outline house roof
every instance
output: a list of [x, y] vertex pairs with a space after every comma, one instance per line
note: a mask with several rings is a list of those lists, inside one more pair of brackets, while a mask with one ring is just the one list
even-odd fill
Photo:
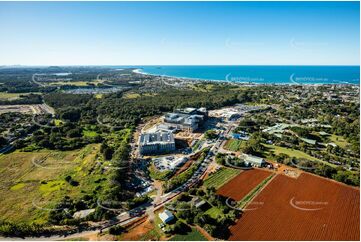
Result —
[[199, 208], [199, 207], [203, 206], [206, 202], [200, 198], [198, 197], [194, 198], [193, 197], [192, 201], [195, 207]]
[[159, 213], [159, 216], [161, 220], [165, 223], [173, 219], [174, 217], [174, 216], [169, 210], [165, 210], [161, 213]]
[[265, 162], [263, 158], [247, 154], [245, 154], [245, 161], [252, 163], [254, 163], [261, 164]]

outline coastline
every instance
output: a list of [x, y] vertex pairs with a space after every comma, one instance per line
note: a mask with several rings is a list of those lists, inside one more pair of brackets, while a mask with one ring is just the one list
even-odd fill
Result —
[[223, 80], [211, 79], [192, 78], [186, 77], [179, 77], [166, 75], [162, 75], [147, 73], [140, 70], [143, 68], [138, 68], [134, 70], [131, 71], [134, 73], [142, 75], [147, 75], [155, 77], [163, 77], [170, 78], [181, 81], [196, 82], [214, 82], [226, 84], [231, 84], [250, 85], [263, 85], [260, 83], [242, 82], [235, 82]]
[[249, 82], [229, 81], [225, 80], [211, 79], [193, 78], [187, 77], [181, 77], [166, 75], [153, 74], [142, 71], [143, 68], [137, 68], [132, 70], [132, 72], [138, 74], [143, 75], [147, 75], [157, 77], [163, 77], [172, 78], [176, 80], [186, 81], [203, 82], [214, 82], [228, 84], [250, 85], [255, 86], [263, 86], [261, 85], [268, 86], [299, 86], [303, 85], [308, 86], [320, 86], [331, 85], [342, 86], [346, 85], [353, 86], [360, 86], [360, 83], [358, 84], [346, 82], [340, 83], [298, 83], [294, 82], [276, 83], [277, 82], [271, 83], [267, 83]]

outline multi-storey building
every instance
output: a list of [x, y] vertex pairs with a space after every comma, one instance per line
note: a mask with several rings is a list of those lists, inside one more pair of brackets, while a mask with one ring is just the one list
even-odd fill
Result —
[[197, 109], [195, 108], [187, 108], [183, 109], [177, 109], [175, 112], [171, 113], [167, 113], [164, 117], [164, 121], [166, 124], [170, 124], [176, 127], [176, 129], [181, 130], [188, 131], [192, 132], [200, 128], [206, 118], [207, 118], [208, 114], [206, 109], [204, 108]]
[[141, 134], [139, 141], [139, 151], [141, 155], [145, 155], [160, 154], [168, 153], [173, 151], [176, 149], [175, 144], [175, 140], [173, 134], [170, 132], [157, 132], [155, 133], [145, 133]]

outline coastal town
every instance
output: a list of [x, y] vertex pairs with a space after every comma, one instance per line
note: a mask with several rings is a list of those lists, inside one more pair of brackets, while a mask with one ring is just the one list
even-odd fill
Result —
[[360, 1], [139, 1], [0, 1], [0, 146], [0, 241], [360, 241]]
[[[24, 199], [27, 209], [17, 215], [19, 220], [29, 219], [45, 222], [20, 229], [14, 221], [3, 221], [1, 233], [3, 237], [32, 236], [53, 239], [148, 240], [216, 240], [220, 239], [247, 240], [261, 235], [270, 236], [269, 232], [285, 225], [281, 222], [271, 225], [265, 220], [259, 221], [263, 228], [255, 234], [250, 231], [260, 216], [274, 216], [272, 206], [287, 207], [278, 216], [285, 217], [295, 209], [297, 219], [293, 222], [308, 229], [317, 229], [316, 223], [303, 222], [303, 209], [317, 209], [314, 204], [299, 205], [293, 192], [302, 196], [308, 192], [317, 200], [326, 198], [330, 206], [321, 205], [324, 212], [339, 210], [338, 220], [350, 220], [349, 239], [357, 235], [356, 218], [349, 219], [358, 208], [350, 203], [358, 195], [359, 177], [358, 110], [359, 85], [267, 85], [203, 81], [142, 74], [132, 68], [101, 74], [94, 70], [94, 86], [77, 85], [83, 73], [62, 75], [39, 75], [40, 89], [50, 88], [50, 92], [34, 94], [41, 96], [40, 102], [26, 95], [10, 99], [8, 91], [2, 92], [4, 105], [0, 106], [2, 120], [0, 161], [3, 166], [1, 192], [6, 199], [2, 202], [2, 219], [13, 215], [11, 199]], [[342, 193], [347, 206], [335, 202], [338, 198], [329, 193], [333, 188]], [[336, 220], [328, 225], [336, 238], [345, 231], [336, 230]], [[98, 91], [120, 82], [121, 89], [115, 88], [113, 93]], [[272, 199], [280, 186], [285, 203]], [[314, 236], [307, 239], [328, 239], [322, 235]], [[289, 232], [285, 226], [282, 233], [285, 239]], [[29, 195], [25, 198], [22, 191], [27, 191]], [[24, 163], [31, 170], [23, 169]], [[308, 185], [311, 181], [312, 189]]]

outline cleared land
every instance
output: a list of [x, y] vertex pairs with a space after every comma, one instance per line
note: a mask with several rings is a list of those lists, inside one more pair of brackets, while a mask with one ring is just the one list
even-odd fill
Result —
[[92, 85], [102, 84], [104, 82], [101, 80], [95, 80], [91, 81], [62, 81], [44, 82], [40, 82], [40, 83], [51, 86], [61, 86], [66, 85], [77, 86], [82, 87], [87, 86], [91, 84]]
[[158, 226], [158, 224], [162, 223], [161, 219], [159, 218], [158, 214], [164, 210], [160, 209], [154, 212], [154, 220], [150, 222], [149, 218], [146, 218], [139, 220], [139, 222], [132, 224], [130, 227], [126, 228], [127, 231], [119, 236], [118, 236], [113, 240], [130, 241], [153, 241], [166, 240], [166, 237], [164, 233]]
[[207, 187], [213, 187], [217, 189], [239, 174], [241, 172], [239, 169], [235, 169], [226, 167], [223, 167], [214, 173], [204, 181], [204, 185]]
[[186, 234], [178, 234], [174, 236], [169, 240], [172, 241], [207, 241], [207, 240], [196, 228], [192, 228], [192, 231], [191, 231]]
[[272, 174], [270, 172], [263, 170], [255, 169], [251, 169], [253, 170], [246, 170], [241, 173], [230, 181], [221, 187], [220, 188], [217, 192], [217, 193], [226, 197], [229, 197], [237, 201], [241, 200], [243, 198], [259, 184], [265, 179]]
[[35, 104], [33, 105], [0, 105], [0, 114], [5, 113], [15, 112], [32, 114], [53, 113], [54, 113], [54, 110], [50, 107], [45, 104]]
[[118, 236], [117, 236], [112, 240], [121, 241], [129, 241], [144, 240], [142, 241], [151, 240], [159, 240], [161, 236], [155, 228], [154, 224], [151, 223], [148, 219], [144, 218], [126, 227], [126, 232], [125, 232]]
[[[106, 174], [103, 174], [103, 167], [97, 161], [96, 155], [99, 151], [100, 145], [88, 145], [82, 149], [73, 151], [58, 151], [42, 150], [35, 152], [23, 152], [17, 151], [0, 157], [0, 192], [2, 195], [0, 201], [0, 219], [12, 221], [31, 222], [37, 222], [41, 223], [45, 222], [50, 209], [66, 195], [72, 198], [80, 198], [85, 194], [90, 194], [105, 182]], [[79, 183], [76, 187], [65, 181], [65, 176], [70, 176]]]
[[245, 212], [235, 225], [231, 227], [231, 235], [230, 240], [355, 240], [359, 240], [360, 221], [359, 212], [360, 207], [359, 194], [359, 189], [354, 188], [312, 175], [303, 172], [298, 179], [293, 179], [283, 175], [279, 175], [269, 183], [253, 201], [264, 205], [255, 210], [249, 210]]

